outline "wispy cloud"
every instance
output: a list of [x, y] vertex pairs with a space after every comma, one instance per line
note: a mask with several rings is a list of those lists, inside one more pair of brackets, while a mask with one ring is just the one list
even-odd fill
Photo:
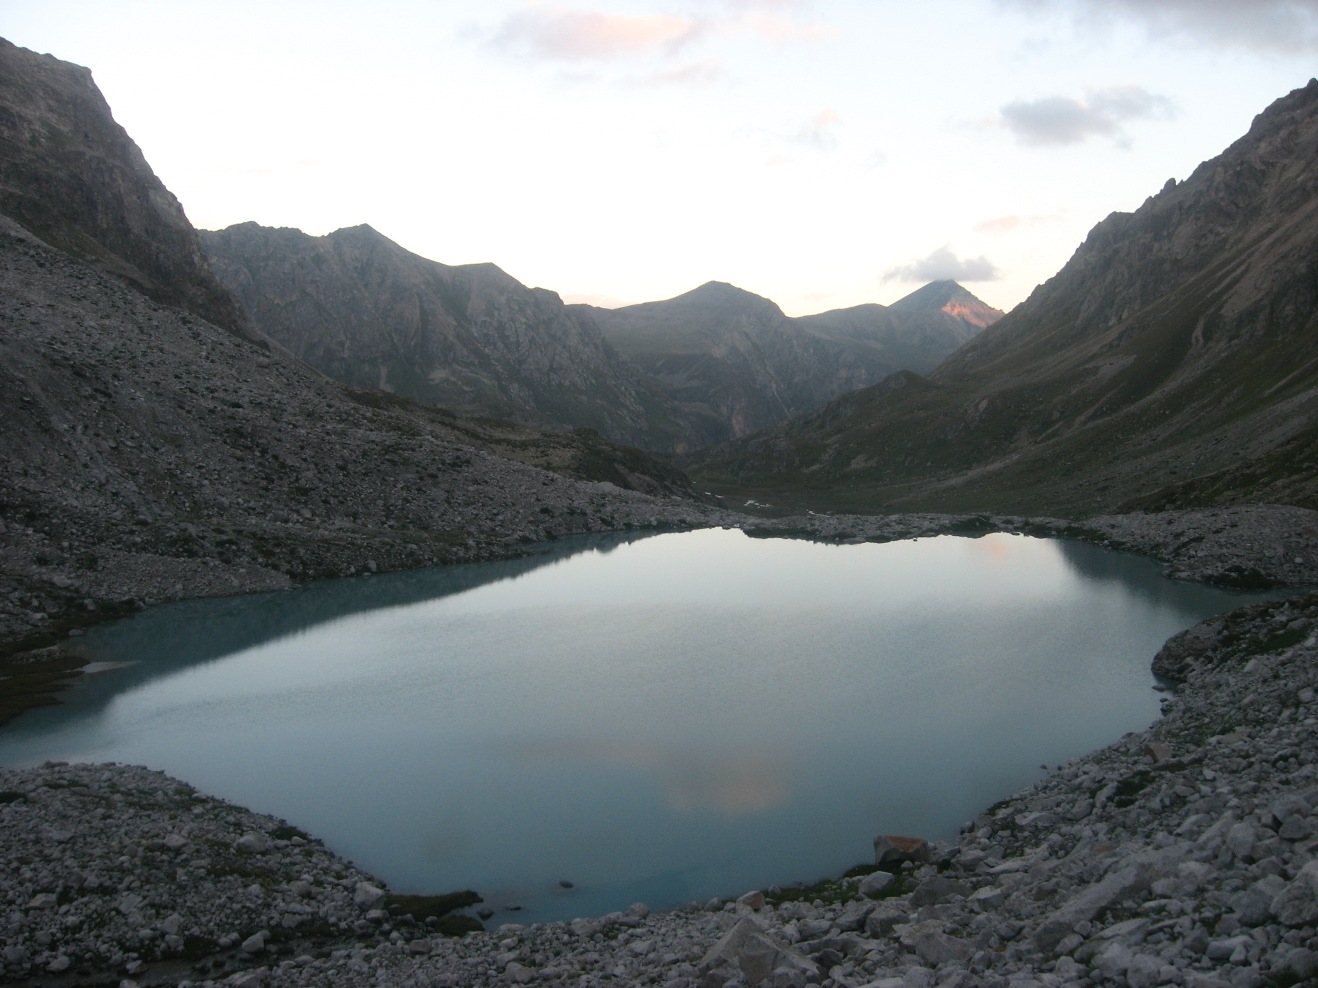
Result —
[[645, 87], [654, 86], [703, 86], [716, 82], [723, 72], [716, 62], [706, 60], [678, 65], [671, 68], [666, 68], [646, 76], [633, 79], [632, 84]]
[[836, 131], [841, 122], [841, 118], [837, 112], [830, 108], [823, 108], [811, 117], [798, 131], [792, 139], [793, 143], [818, 150], [830, 150], [837, 145]]
[[1124, 127], [1127, 122], [1151, 118], [1169, 118], [1175, 114], [1171, 100], [1136, 86], [1116, 86], [1090, 92], [1084, 99], [1061, 96], [1051, 96], [1029, 101], [1015, 101], [1000, 108], [1000, 122], [1023, 144], [1033, 146], [1058, 146], [1080, 143], [1092, 137], [1108, 138], [1123, 146], [1129, 143]]
[[1027, 228], [1054, 221], [1058, 218], [1057, 214], [1011, 214], [978, 221], [972, 228], [974, 232], [991, 235], [1003, 235], [1018, 229]]
[[897, 280], [923, 282], [950, 280], [961, 282], [980, 282], [997, 280], [1001, 273], [986, 257], [960, 258], [946, 245], [935, 250], [926, 257], [891, 268], [883, 274], [881, 280], [886, 281]]
[[1153, 39], [1176, 40], [1222, 48], [1242, 48], [1261, 53], [1299, 54], [1318, 51], [1318, 0], [999, 0], [1004, 4], [1036, 11], [1046, 10], [1070, 13], [1087, 30], [1123, 21], [1140, 25]]
[[816, 42], [826, 40], [836, 35], [836, 30], [826, 23], [815, 21], [806, 22], [790, 16], [759, 11], [750, 11], [740, 15], [725, 25], [726, 29], [752, 34], [766, 40], [776, 43]]
[[623, 15], [553, 6], [532, 8], [515, 13], [506, 19], [494, 37], [493, 43], [496, 47], [539, 58], [573, 61], [609, 59], [649, 51], [675, 53], [705, 30], [705, 21], [674, 15]]
[[509, 15], [490, 38], [492, 46], [518, 56], [561, 61], [603, 61], [646, 54], [671, 58], [700, 37], [717, 34], [754, 37], [778, 44], [818, 41], [835, 35], [833, 29], [821, 22], [801, 20], [785, 10], [804, 5], [792, 0], [725, 0], [724, 11], [710, 16], [690, 16], [674, 14], [631, 15], [554, 4], [535, 5]]

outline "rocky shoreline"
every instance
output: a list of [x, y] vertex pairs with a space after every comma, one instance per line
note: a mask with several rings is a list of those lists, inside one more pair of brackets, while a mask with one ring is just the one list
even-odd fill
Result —
[[[974, 535], [1003, 531], [1079, 539], [1108, 548], [1149, 556], [1162, 562], [1169, 577], [1243, 589], [1318, 586], [1318, 512], [1290, 506], [1258, 505], [1188, 511], [1102, 516], [1078, 523], [1060, 519], [984, 514], [810, 515], [768, 519], [675, 498], [655, 498], [600, 483], [595, 492], [599, 502], [580, 512], [581, 525], [567, 534], [615, 530], [660, 531], [720, 525], [761, 537], [781, 536], [836, 541], [890, 541], [948, 534]], [[300, 582], [270, 567], [209, 557], [187, 559], [103, 548], [104, 563], [90, 573], [68, 552], [60, 552], [42, 533], [5, 527], [0, 521], [9, 592], [0, 596], [0, 724], [28, 707], [54, 702], [58, 691], [75, 680], [83, 659], [69, 644], [86, 626], [168, 600], [288, 589]], [[316, 575], [329, 576], [412, 568], [436, 560], [417, 558], [418, 545], [384, 537], [373, 542], [370, 561], [362, 562], [363, 546], [346, 547]], [[502, 540], [469, 545], [450, 553], [446, 561], [481, 561], [518, 556], [547, 537], [542, 521], [524, 511], [519, 517], [501, 516], [510, 529]], [[483, 471], [514, 468], [490, 457], [482, 461]], [[560, 477], [545, 480], [554, 490], [575, 491]], [[500, 488], [500, 480], [485, 480], [489, 487]]]
[[[1299, 984], [1318, 979], [1318, 660], [1318, 593], [1216, 617], [1172, 639], [1156, 659], [1160, 672], [1185, 680], [1152, 727], [1066, 765], [970, 822], [958, 843], [873, 874], [656, 914], [641, 906], [603, 917], [444, 938], [429, 921], [397, 915], [382, 885], [287, 824], [196, 793], [186, 784], [145, 769], [113, 765], [56, 765], [0, 772], [0, 855], [5, 863], [3, 977], [14, 984], [376, 985], [652, 984], [680, 988], [723, 985], [940, 986], [1186, 985], [1197, 988]], [[1093, 519], [1085, 523], [978, 516], [827, 517], [739, 521], [750, 532], [846, 540], [914, 537], [980, 529], [1061, 533], [1159, 557], [1179, 577], [1295, 586], [1318, 583], [1318, 514], [1293, 508], [1267, 507]]]

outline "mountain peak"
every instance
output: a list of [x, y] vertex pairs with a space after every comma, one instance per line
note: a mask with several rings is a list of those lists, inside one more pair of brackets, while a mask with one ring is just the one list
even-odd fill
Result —
[[1004, 315], [1002, 311], [989, 306], [954, 280], [938, 280], [930, 283], [902, 298], [889, 307], [894, 310], [910, 312], [921, 311], [933, 313], [940, 311], [982, 329], [991, 325]]
[[727, 282], [711, 280], [688, 292], [676, 297], [682, 299], [700, 300], [706, 302], [716, 300], [753, 300], [761, 302], [765, 302], [769, 300]]
[[116, 121], [87, 68], [33, 52], [0, 38], [0, 144], [4, 158], [0, 188], [0, 211], [47, 243], [125, 281], [162, 303], [182, 306], [245, 337], [251, 333], [235, 304], [207, 267], [196, 234], [178, 202], [150, 168], [138, 146]]

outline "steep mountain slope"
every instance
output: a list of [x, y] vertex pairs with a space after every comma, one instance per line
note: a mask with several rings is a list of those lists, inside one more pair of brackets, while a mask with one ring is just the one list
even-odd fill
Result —
[[176, 198], [156, 178], [135, 143], [115, 121], [88, 69], [31, 52], [0, 38], [0, 210], [52, 245], [118, 276], [162, 303], [181, 306], [219, 325], [250, 335], [240, 311], [209, 270], [193, 230]]
[[836, 396], [871, 384], [901, 368], [927, 370], [1000, 315], [953, 283], [939, 283], [921, 297], [912, 296], [890, 307], [867, 305], [794, 319], [786, 316], [773, 302], [725, 283], [712, 282], [675, 298], [610, 310], [594, 309], [595, 318], [609, 342], [678, 401], [687, 419], [689, 441], [676, 450], [682, 452], [766, 428], [817, 407]]
[[653, 447], [664, 445], [671, 430], [670, 411], [604, 341], [589, 315], [544, 289], [528, 289], [492, 264], [449, 266], [414, 255], [367, 226], [343, 229], [322, 237], [247, 223], [216, 232], [202, 231], [202, 242], [218, 275], [239, 300], [254, 324], [317, 370], [351, 385], [389, 390], [464, 414], [493, 415], [546, 425], [589, 427], [622, 442]]
[[1133, 214], [1114, 214], [1096, 226], [1062, 271], [1005, 318], [960, 349], [927, 378], [904, 372], [776, 430], [713, 452], [696, 466], [705, 482], [795, 492], [824, 503], [896, 508], [912, 506], [1079, 514], [1133, 507], [1158, 508], [1274, 501], [1314, 506], [1318, 497], [1318, 80], [1275, 103], [1256, 119], [1248, 134], [1181, 184], [1171, 182]]
[[[380, 391], [355, 390], [327, 379], [268, 341], [249, 339], [177, 305], [218, 289], [205, 268], [182, 266], [169, 275], [175, 305], [150, 297], [103, 256], [58, 250], [0, 211], [0, 657], [24, 642], [46, 640], [52, 627], [124, 608], [130, 602], [283, 587], [301, 579], [514, 553], [521, 544], [575, 533], [699, 522], [684, 475], [635, 450], [621, 450], [586, 431], [556, 433], [491, 421], [472, 422]], [[156, 243], [157, 225], [134, 226], [117, 206], [150, 199], [160, 187], [148, 168], [116, 170], [102, 210], [99, 186], [67, 171], [56, 147], [42, 176], [40, 154], [0, 147], [0, 175], [24, 175], [29, 191], [69, 183], [101, 220], [103, 242], [116, 244], [116, 257], [164, 256], [190, 240], [171, 225]], [[6, 52], [0, 106], [21, 105], [20, 93], [47, 81], [55, 91], [89, 85], [86, 69], [16, 50]], [[98, 99], [56, 103], [42, 123], [52, 132], [118, 133]], [[104, 120], [84, 116], [99, 105]]]

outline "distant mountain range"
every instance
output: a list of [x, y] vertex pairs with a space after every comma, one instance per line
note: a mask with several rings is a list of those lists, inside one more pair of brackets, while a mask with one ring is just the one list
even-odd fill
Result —
[[553, 427], [589, 427], [616, 441], [662, 452], [689, 451], [780, 423], [900, 369], [927, 370], [1001, 315], [953, 283], [937, 283], [890, 307], [870, 305], [798, 319], [788, 319], [774, 303], [729, 285], [714, 282], [674, 299], [612, 310], [564, 303], [553, 291], [527, 288], [492, 264], [449, 266], [414, 255], [365, 225], [319, 237], [247, 223], [199, 235], [214, 270], [240, 303], [250, 324], [323, 373], [353, 386], [378, 388], [444, 407], [459, 414], [497, 416]]
[[685, 442], [673, 448], [680, 453], [766, 428], [818, 407], [837, 396], [870, 385], [901, 369], [926, 371], [1002, 315], [953, 282], [935, 282], [889, 307], [873, 304], [790, 319], [773, 302], [725, 283], [711, 282], [673, 299], [618, 308], [590, 310], [608, 342], [678, 404], [685, 426]]
[[926, 377], [908, 370], [771, 430], [707, 451], [691, 465], [704, 483], [765, 493], [766, 499], [863, 510], [984, 509], [1081, 517], [1101, 511], [1182, 507], [1268, 501], [1318, 507], [1318, 80], [1269, 106], [1242, 139], [1180, 183], [1170, 182], [1133, 214], [1115, 213], [1096, 226], [1066, 266], [1007, 316], [966, 344]]

